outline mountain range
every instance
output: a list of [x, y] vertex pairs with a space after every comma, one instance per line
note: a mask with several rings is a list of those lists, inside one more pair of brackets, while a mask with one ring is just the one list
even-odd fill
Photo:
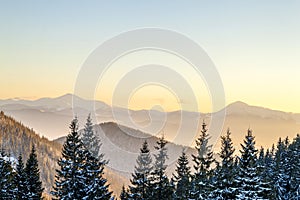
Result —
[[[94, 119], [94, 123], [98, 124], [106, 122], [112, 122], [153, 135], [158, 135], [163, 133], [168, 140], [181, 145], [190, 146], [194, 146], [194, 141], [200, 131], [203, 120], [209, 125], [211, 121], [212, 113], [201, 113], [182, 111], [166, 112], [162, 112], [155, 110], [130, 110], [119, 107], [112, 107], [100, 101], [96, 101], [86, 100], [71, 94], [67, 94], [56, 98], [43, 98], [31, 101], [32, 100], [12, 99], [0, 100], [0, 109], [17, 120], [22, 122], [32, 128], [37, 132], [50, 139], [54, 139], [64, 136], [68, 133], [68, 125], [75, 114], [79, 119], [80, 125], [83, 125], [88, 114], [91, 113]], [[235, 102], [224, 108], [226, 112], [224, 124], [220, 133], [213, 133], [211, 142], [217, 149], [219, 146], [219, 136], [225, 133], [228, 128], [230, 128], [236, 148], [239, 148], [239, 144], [242, 140], [248, 128], [252, 129], [256, 137], [258, 145], [269, 147], [274, 143], [276, 143], [279, 137], [288, 137], [293, 138], [300, 129], [300, 114], [296, 113], [289, 113], [256, 106], [252, 106], [242, 102]]]

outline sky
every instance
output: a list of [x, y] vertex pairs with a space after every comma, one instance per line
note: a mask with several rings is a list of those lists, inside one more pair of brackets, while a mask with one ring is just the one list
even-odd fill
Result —
[[[283, 1], [278, 0], [254, 1], [155, 1], [60, 1], [56, 0], [48, 1], [29, 1], [0, 0], [0, 99], [20, 97], [27, 99], [35, 99], [43, 97], [54, 97], [73, 92], [77, 76], [84, 62], [94, 49], [107, 40], [121, 33], [135, 29], [147, 27], [154, 27], [176, 31], [190, 38], [202, 47], [214, 63], [220, 75], [224, 87], [227, 104], [237, 101], [243, 101], [249, 104], [290, 112], [300, 112], [300, 22], [300, 1], [295, 0]], [[112, 86], [120, 81], [120, 68], [127, 69], [135, 64], [154, 63], [165, 63], [179, 70], [179, 74], [185, 74], [187, 83], [196, 88], [195, 95], [199, 102], [201, 111], [211, 111], [211, 106], [210, 92], [205, 85], [205, 77], [193, 78], [193, 71], [186, 70], [188, 64], [163, 52], [144, 51], [131, 54], [113, 63], [110, 72], [99, 83], [95, 92], [95, 98], [113, 104]], [[144, 109], [155, 108], [170, 111], [180, 108], [180, 102], [189, 102], [188, 98], [180, 98], [169, 88], [154, 84], [136, 88], [128, 98], [121, 99], [119, 105], [124, 100], [126, 105], [133, 109]]]

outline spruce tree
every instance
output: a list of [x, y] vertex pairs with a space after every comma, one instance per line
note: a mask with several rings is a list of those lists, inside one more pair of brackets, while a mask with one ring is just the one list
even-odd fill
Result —
[[290, 195], [291, 199], [295, 199], [299, 200], [300, 198], [299, 191], [300, 193], [300, 136], [298, 133], [296, 137], [294, 140], [290, 145], [288, 151], [289, 159], [291, 168], [290, 175], [290, 184], [291, 186], [290, 191]]
[[274, 179], [276, 191], [276, 198], [285, 200], [288, 199], [296, 199], [300, 183], [300, 154], [299, 156], [300, 148], [300, 139], [298, 134], [293, 143], [289, 144], [288, 137], [283, 141], [280, 139], [278, 143], [276, 152], [275, 157], [275, 175]]
[[100, 160], [92, 155], [90, 151], [86, 149], [80, 137], [78, 130], [78, 122], [76, 117], [70, 124], [70, 131], [64, 144], [62, 152], [62, 157], [58, 160], [58, 164], [60, 168], [57, 172], [54, 189], [52, 193], [56, 199], [72, 199], [76, 200], [85, 199], [91, 200], [98, 199], [111, 199], [111, 193], [108, 189], [107, 180], [103, 176], [104, 172], [104, 168], [105, 162], [100, 161]]
[[25, 170], [27, 182], [28, 196], [29, 199], [42, 199], [42, 195], [44, 188], [42, 187], [42, 183], [40, 179], [40, 172], [39, 170], [37, 157], [35, 147], [33, 144], [31, 152], [27, 161], [26, 164]]
[[101, 142], [96, 136], [93, 129], [93, 124], [90, 115], [88, 115], [84, 130], [81, 138], [85, 149], [84, 151], [85, 159], [85, 163], [83, 167], [84, 176], [86, 180], [85, 184], [87, 189], [86, 188], [86, 193], [89, 199], [110, 199], [112, 194], [113, 193], [109, 191], [107, 181], [104, 177], [104, 168], [107, 163], [107, 161], [103, 159], [105, 154], [99, 154]]
[[271, 149], [267, 149], [264, 162], [265, 166], [265, 173], [263, 177], [265, 180], [265, 181], [269, 183], [271, 190], [269, 193], [269, 198], [272, 199], [276, 199], [276, 184], [277, 166], [275, 156], [275, 146], [273, 143]]
[[92, 156], [90, 152], [86, 150], [86, 159], [85, 164], [83, 170], [83, 176], [85, 180], [86, 180], [85, 185], [86, 186], [85, 191], [87, 198], [87, 199], [96, 200], [107, 200], [111, 199], [112, 192], [109, 191], [109, 185], [107, 184], [107, 180], [103, 177], [104, 173], [104, 163], [100, 161], [99, 160], [99, 159]]
[[175, 184], [175, 194], [173, 198], [177, 200], [183, 200], [190, 199], [191, 197], [191, 168], [189, 167], [189, 163], [188, 158], [186, 154], [183, 149], [180, 157], [178, 158], [176, 168], [175, 170], [176, 174], [173, 174], [172, 182]]
[[276, 196], [277, 199], [283, 199], [281, 200], [289, 199], [290, 181], [290, 176], [289, 172], [291, 169], [289, 164], [288, 145], [287, 146], [288, 142], [287, 138], [284, 142], [281, 138], [279, 138], [275, 155], [275, 159], [273, 169], [275, 172], [275, 174], [273, 182], [275, 186]]
[[80, 138], [78, 131], [78, 122], [76, 117], [70, 124], [70, 131], [63, 146], [62, 153], [62, 157], [58, 161], [59, 169], [56, 170], [57, 172], [54, 189], [52, 193], [56, 199], [74, 200], [78, 200], [87, 198], [88, 196], [86, 193], [86, 178], [84, 175], [84, 168], [86, 155], [86, 151]]
[[82, 141], [86, 149], [89, 150], [92, 155], [100, 160], [102, 160], [104, 156], [103, 154], [99, 154], [99, 151], [101, 146], [101, 142], [99, 138], [96, 135], [94, 131], [91, 115], [89, 114], [87, 118], [86, 122], [82, 135]]
[[0, 199], [13, 199], [14, 186], [13, 181], [13, 169], [10, 161], [6, 159], [9, 157], [5, 154], [4, 150], [1, 150], [0, 155]]
[[224, 199], [234, 199], [235, 197], [235, 193], [234, 180], [235, 176], [234, 161], [234, 153], [235, 149], [234, 149], [231, 137], [231, 133], [229, 129], [228, 128], [226, 135], [221, 137], [221, 151], [219, 155], [221, 159], [221, 166], [217, 167], [217, 168], [214, 179], [214, 183], [215, 189], [212, 196], [215, 198]]
[[258, 150], [255, 147], [255, 142], [254, 137], [251, 130], [249, 128], [248, 131], [244, 141], [244, 144], [241, 144], [242, 150], [240, 150], [241, 154], [241, 157], [239, 157], [239, 167], [238, 165], [239, 171], [236, 181], [239, 186], [238, 190], [237, 199], [264, 199], [264, 198], [263, 194], [267, 191], [271, 191], [270, 190], [260, 177], [257, 168], [257, 154]]
[[164, 138], [164, 136], [162, 136], [157, 142], [156, 146], [154, 147], [158, 154], [154, 154], [155, 159], [153, 169], [151, 175], [151, 185], [150, 183], [151, 197], [153, 199], [170, 199], [172, 194], [172, 188], [171, 188], [169, 180], [166, 174], [166, 167], [167, 169], [166, 161], [168, 158], [166, 144], [167, 146], [167, 142]]
[[276, 176], [275, 163], [274, 154], [275, 152], [271, 149], [272, 150], [268, 149], [267, 148], [264, 160], [264, 167], [263, 171], [261, 175], [262, 179], [267, 183], [268, 183], [271, 189], [266, 196], [268, 196], [269, 199], [276, 199], [276, 186], [275, 182], [276, 182], [275, 178]]
[[196, 155], [192, 155], [194, 164], [195, 173], [193, 177], [192, 184], [192, 194], [194, 199], [205, 199], [209, 196], [208, 195], [212, 190], [211, 178], [212, 178], [213, 171], [211, 168], [212, 163], [216, 162], [215, 161], [213, 157], [212, 146], [208, 144], [210, 137], [207, 131], [205, 122], [203, 122], [202, 127], [201, 134], [197, 140], [196, 141], [196, 147], [197, 153]]
[[136, 164], [134, 172], [132, 175], [130, 190], [130, 194], [129, 197], [130, 199], [141, 200], [151, 199], [151, 194], [149, 190], [150, 184], [150, 177], [152, 169], [152, 159], [148, 145], [147, 141], [146, 140], [143, 144], [141, 150], [140, 148], [140, 153], [136, 161]]
[[256, 165], [257, 167], [258, 177], [259, 175], [261, 183], [260, 181], [261, 186], [259, 187], [266, 188], [260, 191], [260, 196], [265, 199], [274, 199], [275, 197], [274, 189], [272, 179], [272, 172], [270, 169], [270, 168], [272, 161], [270, 156], [269, 150], [266, 151], [266, 154], [263, 147], [260, 148], [259, 153]]
[[26, 175], [22, 158], [21, 154], [19, 154], [18, 161], [16, 168], [16, 170], [14, 178], [14, 183], [15, 187], [14, 194], [14, 199], [23, 200], [31, 198], [28, 196], [29, 192], [27, 188], [28, 182]]

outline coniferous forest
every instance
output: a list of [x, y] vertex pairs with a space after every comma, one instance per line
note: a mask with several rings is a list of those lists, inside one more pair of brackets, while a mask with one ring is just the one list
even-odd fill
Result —
[[[157, 150], [154, 155], [150, 150], [146, 139], [141, 145], [140, 153], [136, 160], [135, 167], [130, 180], [130, 185], [123, 185], [121, 195], [117, 198], [109, 188], [109, 183], [104, 176], [104, 168], [109, 161], [104, 159], [104, 155], [101, 152], [101, 142], [94, 132], [91, 117], [88, 116], [82, 135], [79, 133], [78, 120], [74, 118], [69, 127], [70, 131], [63, 146], [60, 159], [56, 162], [60, 166], [56, 170], [55, 182], [51, 194], [53, 199], [77, 200], [86, 199], [108, 199], [135, 200], [160, 199], [195, 199], [263, 199], [296, 200], [300, 199], [300, 134], [291, 140], [287, 138], [279, 138], [278, 142], [269, 149], [255, 147], [255, 136], [249, 128], [238, 153], [234, 148], [229, 128], [221, 138], [221, 147], [220, 152], [213, 152], [212, 147], [209, 142], [210, 136], [204, 121], [200, 135], [195, 142], [196, 153], [192, 155], [186, 154], [184, 148], [178, 158], [176, 168], [171, 177], [167, 176], [166, 171], [168, 167], [166, 163], [168, 156], [167, 142], [163, 137], [159, 138], [154, 148]], [[25, 164], [20, 153], [16, 162], [12, 162], [9, 155], [5, 153], [5, 149], [1, 149], [0, 166], [0, 199], [43, 199], [43, 192], [35, 146], [32, 145], [30, 154]], [[218, 159], [214, 158], [218, 153]]]

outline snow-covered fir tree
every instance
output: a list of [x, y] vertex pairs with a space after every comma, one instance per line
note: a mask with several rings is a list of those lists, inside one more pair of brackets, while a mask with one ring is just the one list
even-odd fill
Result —
[[104, 168], [107, 162], [104, 158], [104, 154], [100, 152], [101, 142], [94, 132], [92, 120], [89, 113], [81, 138], [84, 146], [86, 150], [85, 154], [86, 158], [85, 159], [86, 161], [83, 169], [84, 171], [84, 175], [86, 178], [86, 185], [88, 186], [86, 192], [87, 196], [92, 199], [110, 199], [112, 194], [108, 189], [109, 185], [107, 184], [107, 180], [103, 177], [104, 173]]
[[275, 173], [273, 179], [273, 183], [275, 186], [276, 198], [282, 200], [289, 199], [289, 197], [290, 181], [289, 183], [290, 177], [289, 172], [291, 169], [289, 165], [289, 161], [290, 159], [288, 153], [288, 138], [283, 141], [280, 137], [279, 139], [275, 155], [273, 169]]
[[210, 196], [211, 198], [218, 199], [234, 199], [236, 191], [234, 183], [235, 173], [236, 172], [234, 164], [234, 151], [235, 151], [231, 137], [231, 133], [229, 129], [228, 129], [225, 135], [221, 137], [221, 151], [219, 155], [221, 159], [220, 164], [217, 168], [214, 177], [214, 190]]
[[300, 198], [300, 193], [299, 195], [300, 189], [300, 136], [298, 133], [296, 137], [294, 140], [290, 145], [288, 149], [288, 154], [290, 158], [289, 161], [290, 161], [289, 165], [291, 166], [290, 177], [291, 177], [290, 182], [291, 186], [290, 191], [290, 195], [291, 199], [295, 199], [299, 200]]
[[15, 187], [14, 192], [14, 199], [21, 200], [29, 199], [28, 191], [27, 187], [28, 183], [24, 167], [24, 165], [21, 154], [19, 154], [17, 166], [16, 164], [16, 170], [14, 178], [14, 183]]
[[144, 141], [144, 142], [141, 149], [140, 148], [140, 153], [136, 161], [136, 164], [134, 172], [132, 175], [132, 179], [130, 180], [131, 184], [129, 187], [130, 189], [129, 199], [140, 200], [146, 200], [151, 198], [150, 186], [150, 182], [151, 178], [150, 176], [153, 168], [152, 163], [152, 159], [148, 145], [147, 141]]
[[166, 174], [166, 167], [167, 169], [166, 160], [168, 159], [167, 150], [167, 142], [164, 138], [164, 136], [161, 136], [157, 142], [156, 146], [154, 147], [157, 152], [154, 156], [155, 159], [152, 172], [151, 173], [151, 179], [150, 185], [151, 199], [171, 199], [172, 194], [173, 192], [168, 178]]
[[272, 178], [273, 173], [271, 169], [272, 163], [272, 157], [268, 148], [265, 154], [264, 149], [262, 146], [261, 149], [259, 151], [259, 155], [257, 161], [257, 167], [258, 175], [260, 176], [261, 182], [264, 188], [270, 188], [267, 190], [263, 190], [261, 194], [262, 197], [266, 199], [275, 199], [275, 195]]
[[186, 154], [183, 150], [180, 156], [177, 161], [176, 169], [175, 170], [175, 174], [173, 174], [172, 182], [175, 184], [175, 193], [173, 197], [173, 199], [180, 200], [186, 200], [191, 198], [191, 167], [190, 169], [188, 158]]
[[85, 150], [84, 148], [78, 132], [78, 121], [76, 117], [70, 124], [70, 133], [68, 134], [62, 150], [62, 157], [58, 161], [59, 168], [57, 172], [54, 189], [52, 193], [56, 199], [61, 199], [70, 200], [75, 199], [77, 200], [87, 198], [87, 194], [85, 193], [86, 187], [85, 181], [83, 176], [83, 172], [85, 155]]
[[86, 181], [85, 183], [86, 187], [85, 190], [87, 197], [87, 199], [96, 200], [108, 200], [112, 198], [112, 192], [109, 191], [109, 185], [107, 184], [107, 180], [103, 177], [104, 173], [104, 169], [105, 163], [97, 158], [96, 158], [87, 150], [86, 149], [86, 153], [85, 164], [83, 170], [83, 176]]
[[99, 151], [101, 147], [101, 142], [100, 140], [95, 133], [93, 126], [91, 115], [89, 114], [86, 121], [82, 135], [82, 141], [86, 149], [88, 149], [92, 155], [100, 160], [102, 160], [104, 156], [103, 154], [99, 154]]
[[269, 183], [269, 185], [271, 189], [268, 194], [270, 200], [271, 199], [276, 199], [276, 184], [275, 186], [276, 178], [275, 180], [277, 170], [276, 170], [275, 153], [275, 145], [273, 144], [271, 148], [272, 149], [267, 149], [263, 160], [264, 168], [263, 172], [261, 175], [262, 179], [266, 181], [265, 182]]
[[299, 156], [300, 148], [300, 139], [298, 134], [293, 143], [289, 144], [288, 137], [283, 141], [279, 139], [275, 155], [275, 163], [274, 172], [275, 170], [274, 180], [276, 192], [276, 198], [281, 200], [294, 199], [298, 199], [297, 195], [300, 183], [300, 160]]
[[57, 170], [57, 172], [53, 194], [55, 198], [60, 199], [73, 200], [86, 199], [111, 199], [111, 192], [108, 191], [108, 186], [103, 176], [104, 163], [100, 161], [96, 158], [85, 148], [78, 132], [78, 122], [76, 118], [70, 123], [70, 131], [63, 146], [62, 155], [58, 162], [60, 169]]
[[31, 152], [27, 161], [26, 164], [25, 170], [27, 182], [28, 195], [28, 199], [35, 199], [35, 200], [39, 199], [43, 199], [42, 196], [42, 195], [44, 188], [42, 187], [42, 183], [40, 179], [40, 172], [39, 170], [37, 157], [35, 147], [33, 144]]
[[245, 137], [244, 144], [241, 144], [242, 149], [240, 151], [241, 153], [241, 157], [239, 157], [238, 173], [237, 175], [236, 182], [239, 187], [237, 189], [237, 196], [236, 194], [237, 199], [266, 199], [263, 195], [266, 191], [270, 191], [270, 188], [266, 187], [267, 185], [263, 181], [259, 175], [257, 168], [257, 154], [258, 150], [255, 147], [255, 142], [254, 137], [251, 130], [249, 128], [247, 134]]
[[0, 152], [0, 199], [13, 199], [14, 186], [13, 181], [13, 169], [10, 161], [6, 159], [4, 159], [8, 157], [3, 149]]
[[192, 198], [195, 199], [207, 199], [209, 194], [212, 190], [213, 188], [211, 182], [213, 171], [211, 168], [212, 163], [216, 162], [215, 161], [213, 157], [212, 147], [209, 143], [210, 136], [208, 134], [205, 122], [203, 122], [202, 127], [201, 133], [199, 137], [196, 141], [196, 147], [197, 153], [196, 155], [192, 155], [193, 158], [195, 174], [193, 175], [192, 186]]

